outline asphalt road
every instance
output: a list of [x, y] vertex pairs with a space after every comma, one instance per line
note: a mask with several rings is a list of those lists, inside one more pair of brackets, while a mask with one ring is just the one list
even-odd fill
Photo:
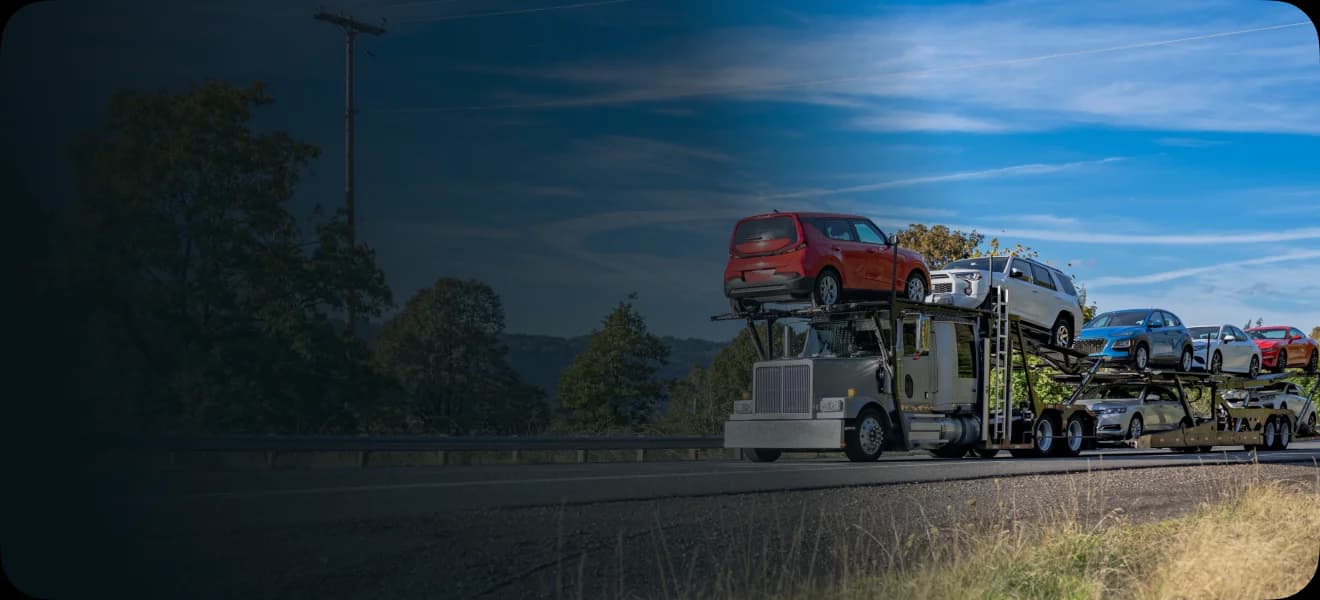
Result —
[[[802, 535], [815, 534], [822, 562], [801, 581], [836, 575], [848, 552], [859, 552], [858, 528], [872, 538], [891, 541], [915, 523], [963, 525], [980, 510], [981, 518], [1038, 519], [1071, 504], [1095, 522], [1114, 508], [1151, 518], [1175, 514], [1212, 497], [1229, 473], [1265, 471], [1315, 481], [1320, 442], [1307, 440], [1284, 452], [1183, 455], [1164, 451], [1108, 450], [1070, 459], [942, 459], [895, 455], [867, 465], [827, 459], [784, 460], [769, 464], [734, 462], [615, 463], [578, 465], [494, 466], [189, 473], [97, 472], [55, 482], [20, 510], [6, 511], [4, 561], [7, 571], [50, 597], [79, 597], [90, 588], [165, 597], [553, 597], [564, 591], [592, 596], [674, 597], [676, 586], [728, 582], [729, 569], [740, 569], [741, 587], [764, 578], [755, 570], [775, 565], [800, 548]], [[658, 555], [673, 553], [672, 563], [658, 563]], [[68, 576], [84, 567], [86, 577]]]
[[[1163, 450], [1109, 449], [1085, 453], [1075, 458], [1016, 459], [1012, 457], [948, 459], [909, 455], [887, 456], [874, 463], [853, 463], [843, 459], [782, 459], [776, 463], [710, 462], [605, 463], [578, 465], [521, 465], [325, 470], [181, 473], [143, 479], [144, 486], [126, 496], [107, 490], [106, 498], [125, 510], [148, 504], [150, 513], [188, 515], [208, 513], [216, 518], [197, 527], [217, 523], [258, 526], [269, 523], [332, 521], [348, 518], [399, 517], [453, 511], [777, 491], [958, 480], [1100, 470], [1249, 462], [1313, 464], [1320, 461], [1320, 441], [1295, 442], [1288, 450], [1272, 452], [1221, 451], [1205, 454], [1181, 454]], [[113, 485], [123, 486], [121, 477]]]

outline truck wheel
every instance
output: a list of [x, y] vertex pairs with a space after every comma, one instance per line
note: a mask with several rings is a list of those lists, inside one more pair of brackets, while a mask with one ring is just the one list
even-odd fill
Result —
[[749, 448], [742, 449], [742, 457], [750, 462], [773, 462], [780, 458], [782, 451], [777, 449]]
[[850, 460], [856, 462], [867, 462], [877, 460], [882, 453], [886, 438], [886, 429], [889, 421], [877, 410], [873, 408], [866, 408], [861, 411], [856, 420], [856, 425], [852, 430], [845, 432], [845, 453]]
[[1039, 457], [1050, 456], [1059, 444], [1059, 440], [1055, 439], [1058, 429], [1058, 419], [1052, 415], [1038, 420], [1036, 425], [1033, 430], [1033, 434], [1034, 454]]
[[976, 456], [987, 459], [994, 458], [1000, 450], [996, 448], [976, 448], [972, 450]]
[[1075, 416], [1069, 420], [1064, 430], [1064, 438], [1055, 444], [1055, 455], [1065, 457], [1074, 457], [1079, 455], [1085, 442], [1085, 424], [1082, 418], [1078, 416]]
[[1259, 450], [1273, 450], [1276, 446], [1278, 434], [1277, 422], [1275, 417], [1271, 416], [1267, 418], [1262, 431], [1263, 443], [1256, 448]]
[[1311, 412], [1305, 423], [1304, 427], [1306, 435], [1316, 435], [1317, 417], [1315, 412]]

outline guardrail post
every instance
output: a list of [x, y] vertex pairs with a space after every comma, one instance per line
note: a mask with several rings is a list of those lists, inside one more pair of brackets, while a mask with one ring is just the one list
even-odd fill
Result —
[[358, 453], [358, 464], [359, 468], [366, 468], [368, 463], [368, 451], [363, 450]]
[[512, 462], [516, 464], [520, 463], [520, 452], [517, 448], [511, 451], [511, 456]]
[[636, 451], [636, 462], [644, 462], [645, 458], [645, 449], [639, 447]]
[[437, 453], [437, 461], [439, 465], [443, 466], [447, 464], [447, 454], [445, 450], [438, 450]]
[[693, 460], [693, 461], [697, 460], [698, 451], [696, 448], [688, 449], [688, 456], [689, 460]]
[[276, 453], [273, 451], [266, 451], [264, 458], [265, 462], [265, 466], [268, 470], [274, 468], [275, 462], [275, 457]]
[[586, 463], [586, 451], [581, 449], [576, 451], [576, 458], [578, 463]]

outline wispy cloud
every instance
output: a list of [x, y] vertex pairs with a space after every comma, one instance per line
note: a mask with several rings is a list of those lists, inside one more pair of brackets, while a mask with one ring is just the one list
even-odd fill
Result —
[[1161, 272], [1136, 276], [1117, 276], [1094, 278], [1088, 284], [1089, 289], [1125, 285], [1135, 285], [1161, 283], [1224, 270], [1230, 268], [1295, 261], [1304, 261], [1320, 257], [1320, 250], [1306, 250], [1259, 258], [1224, 262], [1216, 264]]
[[889, 111], [878, 114], [854, 119], [850, 122], [852, 127], [858, 129], [892, 132], [925, 132], [938, 131], [942, 132], [997, 133], [1010, 129], [1006, 124], [988, 119], [972, 117], [949, 113], [934, 113], [910, 111]]
[[762, 198], [768, 200], [817, 198], [837, 195], [960, 181], [993, 179], [998, 178], [1049, 174], [1081, 168], [1117, 162], [1127, 157], [1109, 157], [1104, 159], [1051, 164], [1035, 163], [1016, 165], [1005, 167], [899, 179], [868, 184], [826, 189], [813, 189], [769, 195]]
[[1218, 146], [1228, 143], [1221, 140], [1212, 140], [1196, 138], [1182, 137], [1163, 137], [1155, 140], [1156, 143], [1165, 146], [1189, 148], [1200, 148]]

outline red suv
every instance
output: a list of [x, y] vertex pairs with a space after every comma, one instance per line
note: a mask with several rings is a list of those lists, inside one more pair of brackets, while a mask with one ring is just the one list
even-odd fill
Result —
[[1315, 340], [1310, 338], [1295, 327], [1281, 326], [1267, 326], [1247, 329], [1246, 331], [1256, 343], [1262, 355], [1262, 367], [1281, 373], [1286, 367], [1304, 367], [1308, 373], [1314, 373], [1320, 360], [1320, 347]]
[[[890, 291], [895, 285], [893, 262], [894, 254], [889, 237], [868, 219], [859, 216], [819, 213], [775, 213], [744, 218], [737, 223], [730, 242], [730, 257], [724, 273], [724, 289], [735, 310], [754, 310], [763, 302], [787, 302], [809, 300], [818, 305], [828, 305]], [[924, 301], [929, 287], [929, 271], [920, 254], [900, 247], [897, 252], [897, 291], [910, 301]]]

